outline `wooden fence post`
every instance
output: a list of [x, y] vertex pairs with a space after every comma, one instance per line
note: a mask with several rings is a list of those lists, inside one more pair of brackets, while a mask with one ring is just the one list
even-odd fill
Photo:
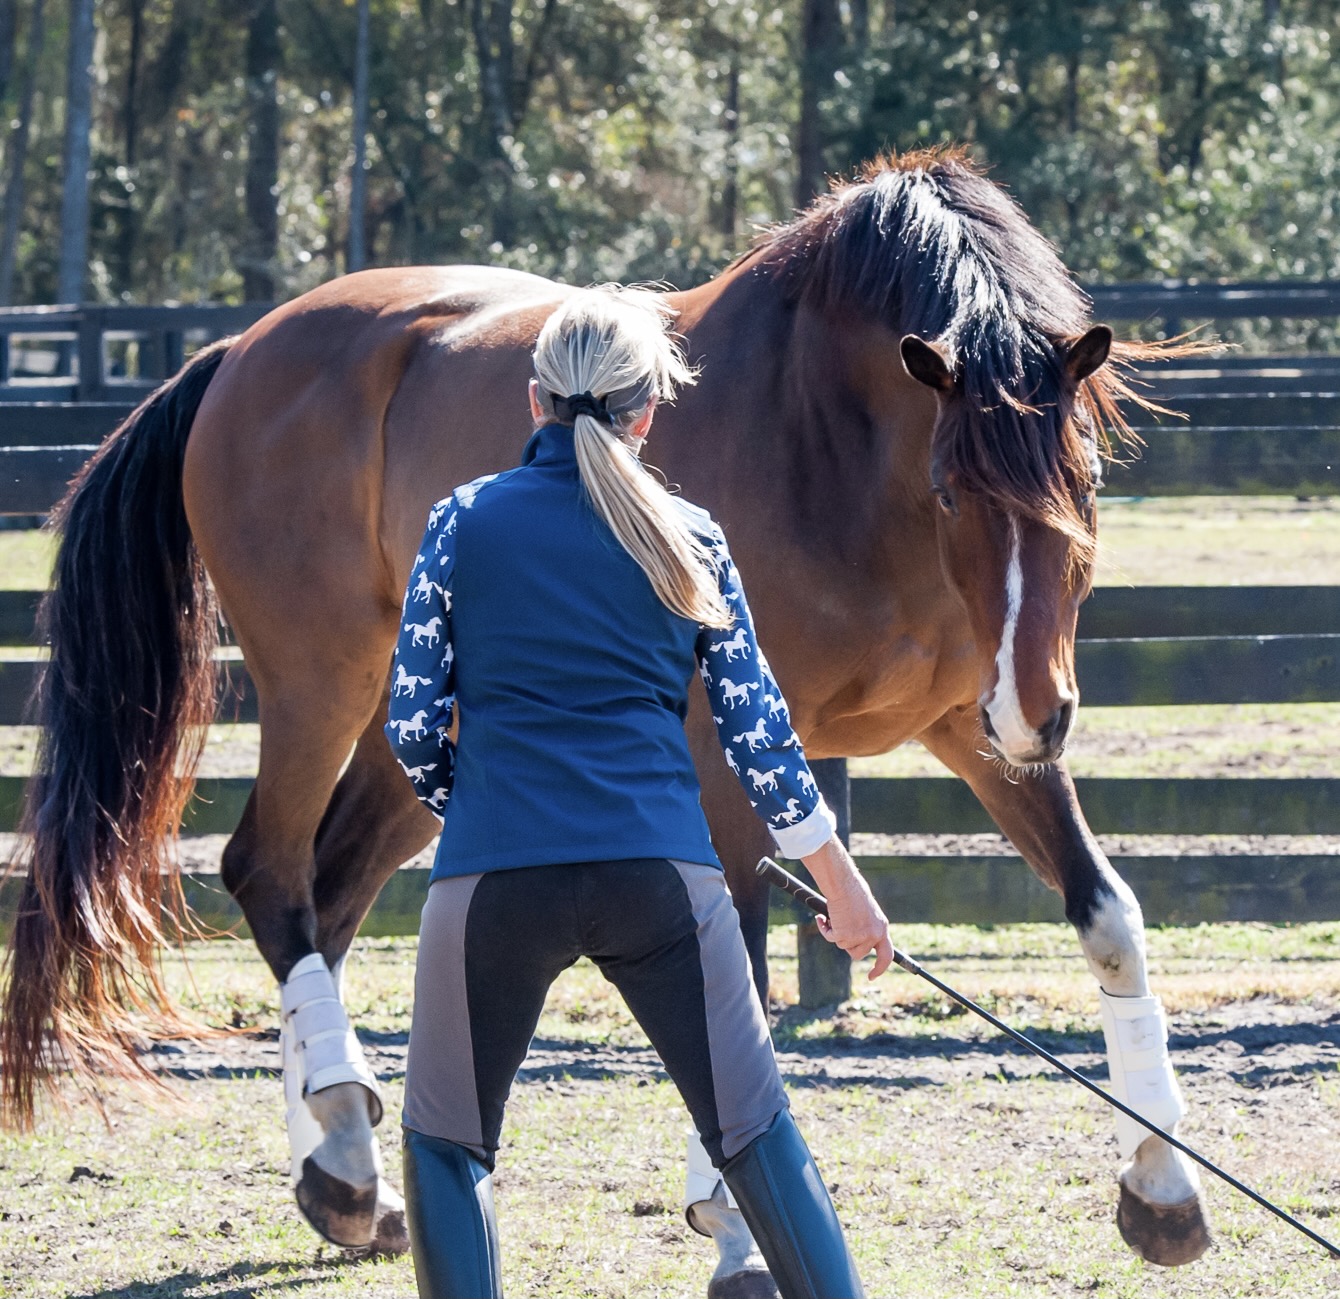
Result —
[[100, 308], [85, 305], [80, 308], [81, 314], [77, 330], [78, 376], [75, 400], [83, 402], [105, 400], [104, 393], [106, 379], [103, 347], [104, 313]]
[[[808, 1009], [839, 1003], [848, 999], [851, 993], [851, 961], [846, 954], [821, 936], [813, 920], [809, 919], [798, 924], [799, 1005]], [[812, 761], [811, 767], [820, 790], [837, 818], [839, 835], [845, 845], [849, 840], [851, 820], [850, 785], [845, 758]]]

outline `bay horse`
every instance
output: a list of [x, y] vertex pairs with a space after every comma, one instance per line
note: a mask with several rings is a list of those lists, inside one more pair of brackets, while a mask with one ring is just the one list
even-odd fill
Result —
[[[277, 981], [318, 952], [336, 972], [380, 886], [437, 831], [382, 737], [402, 596], [430, 505], [457, 484], [513, 465], [529, 432], [525, 401], [531, 345], [568, 287], [510, 270], [464, 267], [371, 270], [333, 281], [275, 310], [243, 335], [204, 350], [109, 436], [56, 511], [63, 539], [43, 617], [52, 652], [40, 691], [41, 757], [30, 791], [31, 860], [12, 945], [2, 1033], [5, 1114], [25, 1124], [58, 1059], [82, 1075], [147, 1073], [133, 1051], [145, 1010], [169, 1029], [179, 1024], [156, 969], [165, 856], [215, 704], [216, 597], [242, 649], [260, 701], [260, 772], [221, 871]], [[1108, 430], [1121, 435], [1126, 366], [1159, 349], [1113, 341], [1046, 241], [1009, 197], [956, 150], [882, 158], [768, 235], [704, 287], [667, 295], [700, 380], [657, 418], [651, 455], [662, 472], [721, 521], [746, 583], [761, 638], [811, 758], [879, 754], [914, 737], [964, 779], [1040, 878], [1058, 892], [1107, 1000], [1150, 1013], [1132, 1024], [1149, 1039], [1163, 1024], [1148, 986], [1141, 911], [1088, 830], [1061, 755], [1078, 706], [1073, 644], [1078, 606], [1089, 590], [1096, 538], [1095, 499]], [[297, 1186], [304, 1213], [331, 1240], [404, 1247], [398, 1199], [380, 1177], [372, 1128], [381, 1111], [358, 1082], [341, 1082], [307, 1098], [321, 1128], [320, 1185]], [[1124, 1145], [1117, 1220], [1127, 1243], [1149, 1260], [1176, 1264], [1198, 1257], [1209, 1242], [1194, 1169], [1162, 1140], [1138, 1130]], [[688, 721], [706, 809], [765, 997], [767, 897], [751, 868], [771, 842], [725, 763], [700, 691]], [[1176, 1093], [1166, 1053], [1132, 1057], [1118, 1030], [1108, 1043], [1114, 1074], [1135, 1063]]]

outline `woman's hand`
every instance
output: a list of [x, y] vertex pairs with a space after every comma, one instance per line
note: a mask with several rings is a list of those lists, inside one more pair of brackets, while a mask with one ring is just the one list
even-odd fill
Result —
[[834, 835], [823, 847], [802, 860], [828, 901], [828, 915], [816, 918], [819, 930], [826, 939], [840, 947], [855, 961], [874, 951], [875, 963], [867, 978], [875, 979], [892, 964], [893, 950], [888, 931], [888, 921], [841, 841]]

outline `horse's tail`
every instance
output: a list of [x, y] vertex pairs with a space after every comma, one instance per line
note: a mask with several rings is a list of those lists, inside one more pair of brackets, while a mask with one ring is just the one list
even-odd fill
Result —
[[145, 1013], [159, 1026], [185, 1027], [165, 987], [157, 960], [167, 920], [186, 917], [179, 885], [165, 867], [166, 840], [176, 833], [216, 703], [214, 652], [218, 638], [218, 610], [185, 516], [181, 474], [188, 435], [202, 398], [232, 340], [207, 346], [133, 412], [103, 443], [54, 510], [50, 526], [62, 534], [50, 590], [40, 607], [39, 628], [51, 651], [35, 697], [41, 734], [36, 772], [29, 783], [24, 828], [31, 836], [27, 874], [10, 940], [0, 1039], [0, 1117], [10, 1127], [31, 1125], [37, 1092], [54, 1087], [55, 1070], [68, 1066], [84, 1084], [106, 1075], [153, 1079], [134, 1051]]

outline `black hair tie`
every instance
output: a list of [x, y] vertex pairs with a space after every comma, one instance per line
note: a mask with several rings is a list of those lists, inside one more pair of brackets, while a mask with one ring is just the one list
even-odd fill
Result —
[[573, 424], [577, 416], [585, 414], [613, 428], [616, 421], [615, 416], [609, 410], [605, 400], [594, 396], [588, 391], [563, 397], [556, 394], [550, 394], [556, 418], [561, 422], [567, 424]]

